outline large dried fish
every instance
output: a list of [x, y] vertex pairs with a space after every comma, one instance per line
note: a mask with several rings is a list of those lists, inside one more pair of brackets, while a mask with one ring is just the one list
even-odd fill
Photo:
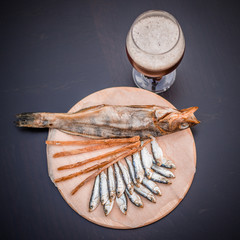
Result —
[[198, 124], [199, 122], [193, 114], [199, 107], [191, 107], [183, 110], [179, 110], [168, 107], [164, 107], [152, 105], [134, 105], [130, 106], [112, 105], [106, 105], [102, 105], [94, 106], [82, 109], [74, 113], [49, 113], [45, 112], [39, 113], [22, 113], [17, 115], [16, 125], [20, 127], [49, 128], [55, 128], [70, 134], [78, 135], [95, 138], [116, 138], [138, 136], [142, 139], [147, 138], [151, 135], [156, 137], [176, 132]]
[[99, 174], [95, 179], [93, 187], [92, 193], [89, 204], [89, 210], [90, 212], [96, 209], [100, 202], [100, 181]]

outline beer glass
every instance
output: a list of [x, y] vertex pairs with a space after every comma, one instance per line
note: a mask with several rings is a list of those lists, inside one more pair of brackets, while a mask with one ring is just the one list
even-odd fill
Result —
[[136, 18], [129, 31], [126, 40], [126, 50], [128, 58], [133, 67], [132, 75], [135, 83], [138, 87], [157, 93], [163, 92], [170, 88], [174, 82], [176, 77], [176, 69], [183, 57], [185, 48], [185, 42], [182, 30], [176, 19], [170, 14], [164, 11], [156, 10], [151, 10], [146, 12], [145, 12]]

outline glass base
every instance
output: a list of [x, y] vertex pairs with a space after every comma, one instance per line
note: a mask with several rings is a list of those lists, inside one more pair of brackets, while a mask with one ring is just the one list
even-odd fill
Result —
[[159, 80], [156, 80], [157, 78], [146, 77], [146, 76], [140, 73], [134, 68], [133, 67], [132, 75], [135, 83], [138, 87], [143, 89], [148, 90], [155, 93], [161, 93], [165, 91], [171, 87], [175, 80], [176, 76], [176, 70], [175, 70], [168, 74], [164, 76]]

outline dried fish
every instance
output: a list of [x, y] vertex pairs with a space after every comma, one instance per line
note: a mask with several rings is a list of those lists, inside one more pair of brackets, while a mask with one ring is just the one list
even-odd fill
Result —
[[161, 193], [160, 189], [156, 183], [151, 180], [150, 180], [145, 177], [144, 178], [142, 182], [142, 184], [146, 187], [152, 192], [157, 195], [161, 195]]
[[154, 157], [153, 163], [154, 163], [159, 166], [161, 166], [167, 168], [176, 168], [176, 167], [172, 161], [171, 160], [167, 160], [163, 155], [163, 152], [161, 148], [154, 137], [152, 136], [149, 137], [152, 139], [151, 144], [152, 148], [152, 152]]
[[139, 195], [134, 191], [132, 195], [129, 193], [127, 189], [126, 188], [126, 193], [131, 202], [135, 205], [135, 206], [143, 208], [143, 204], [141, 199]]
[[104, 211], [104, 212], [106, 216], [110, 214], [108, 213], [110, 213], [112, 209], [114, 204], [114, 200], [110, 201], [109, 198], [106, 203], [105, 203], [103, 207]]
[[92, 192], [89, 204], [89, 210], [90, 212], [96, 209], [100, 202], [100, 181], [99, 174], [95, 179]]
[[120, 198], [116, 197], [116, 201], [118, 206], [122, 213], [126, 215], [127, 213], [127, 207], [128, 209], [126, 194], [124, 193], [119, 197]]
[[119, 160], [118, 165], [122, 173], [123, 179], [125, 183], [126, 187], [128, 190], [130, 194], [132, 194], [134, 189], [133, 187], [133, 183], [132, 183], [130, 175], [127, 167], [125, 166], [124, 166]]
[[[142, 163], [145, 173], [146, 177], [149, 179], [150, 179], [152, 174], [152, 170], [151, 168], [153, 164], [154, 159], [153, 158], [153, 157], [148, 151], [146, 147], [144, 147], [141, 151], [141, 155]], [[142, 143], [143, 145], [143, 142]]]
[[116, 185], [114, 176], [114, 172], [112, 166], [110, 166], [110, 168], [109, 166], [107, 170], [108, 176], [108, 182], [109, 196], [109, 200], [111, 201], [115, 199], [116, 195]]
[[134, 185], [138, 185], [138, 184], [135, 177], [134, 168], [132, 162], [132, 157], [130, 156], [128, 157], [126, 157], [125, 160], [128, 166], [129, 171], [132, 181]]
[[137, 152], [133, 154], [133, 164], [135, 175], [136, 181], [139, 183], [141, 183], [143, 179], [144, 175], [144, 170], [142, 166], [140, 156], [138, 152]]
[[185, 109], [179, 110], [168, 107], [164, 107], [152, 105], [134, 105], [130, 106], [112, 105], [107, 105], [103, 104], [101, 105], [88, 107], [80, 110], [74, 113], [49, 113], [45, 112], [37, 113], [22, 113], [17, 115], [16, 125], [20, 127], [47, 128], [55, 128], [69, 134], [77, 135], [94, 138], [118, 138], [138, 136], [142, 139], [148, 138], [151, 135], [156, 137], [176, 132], [195, 125], [199, 123], [194, 114], [198, 107], [192, 107]]
[[116, 191], [117, 197], [120, 197], [124, 192], [126, 188], [124, 182], [124, 181], [121, 174], [120, 170], [117, 164], [115, 162], [114, 166], [116, 181]]
[[149, 189], [140, 184], [139, 187], [135, 186], [134, 185], [134, 190], [141, 195], [150, 201], [154, 203], [156, 203], [156, 200], [154, 196], [150, 191]]
[[101, 172], [100, 175], [100, 196], [101, 204], [104, 205], [107, 201], [109, 198], [108, 188], [107, 181], [107, 177], [105, 173], [103, 172]]
[[151, 180], [157, 182], [167, 184], [171, 184], [171, 180], [170, 182], [168, 179], [157, 173], [153, 172], [153, 174], [151, 176]]
[[161, 175], [166, 177], [169, 178], [173, 178], [175, 177], [173, 173], [169, 170], [163, 167], [155, 165], [154, 163], [152, 166], [152, 168], [153, 170]]

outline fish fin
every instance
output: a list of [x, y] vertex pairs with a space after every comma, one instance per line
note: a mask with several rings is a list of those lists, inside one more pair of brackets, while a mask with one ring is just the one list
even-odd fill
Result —
[[81, 112], [82, 113], [86, 111], [99, 109], [108, 105], [104, 104], [99, 104], [101, 105], [92, 106], [81, 109], [73, 113], [80, 113]]

